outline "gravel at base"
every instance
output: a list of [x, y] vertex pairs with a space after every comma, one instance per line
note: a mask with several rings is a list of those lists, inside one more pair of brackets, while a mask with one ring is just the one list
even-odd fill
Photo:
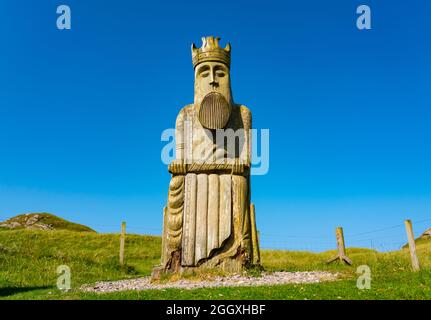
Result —
[[309, 272], [285, 272], [263, 273], [261, 277], [254, 277], [238, 275], [225, 276], [223, 277], [219, 276], [209, 280], [191, 280], [183, 279], [166, 283], [150, 283], [150, 277], [115, 281], [99, 282], [92, 286], [88, 285], [81, 287], [82, 290], [88, 292], [100, 292], [100, 293], [130, 290], [136, 290], [165, 289], [169, 288], [188, 289], [219, 287], [256, 286], [269, 285], [290, 284], [317, 283], [325, 281], [333, 281], [337, 279], [338, 273], [333, 273], [321, 271], [311, 271]]

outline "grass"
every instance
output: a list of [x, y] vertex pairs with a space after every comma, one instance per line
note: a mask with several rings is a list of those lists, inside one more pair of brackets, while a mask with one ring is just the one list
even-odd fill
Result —
[[[319, 253], [272, 250], [262, 250], [262, 263], [267, 271], [295, 271], [326, 270], [341, 273], [341, 280], [327, 283], [299, 285], [280, 285], [268, 287], [244, 287], [185, 290], [175, 289], [140, 291], [128, 291], [104, 294], [84, 293], [78, 290], [81, 285], [103, 280], [113, 280], [138, 277], [151, 274], [151, 268], [159, 263], [161, 241], [159, 237], [135, 235], [128, 235], [126, 241], [126, 267], [120, 267], [118, 262], [119, 234], [101, 234], [82, 232], [60, 231], [8, 230], [0, 232], [0, 299], [431, 299], [431, 242], [422, 241], [417, 244], [417, 251], [422, 268], [422, 272], [411, 272], [408, 250], [381, 253], [367, 249], [355, 248], [347, 249], [347, 253], [354, 262], [354, 266], [346, 266], [335, 263], [326, 266], [325, 261], [335, 255], [335, 251]], [[72, 291], [62, 293], [56, 287], [57, 275], [56, 270], [59, 265], [67, 265], [71, 268], [72, 284]], [[370, 290], [359, 290], [356, 286], [356, 267], [364, 264], [370, 266], [372, 281]]]
[[153, 266], [159, 262], [159, 249], [162, 245], [159, 237], [128, 235], [125, 253], [127, 266], [123, 268], [118, 264], [119, 234], [100, 234], [84, 232], [60, 231], [11, 230], [0, 232], [0, 298], [7, 296], [16, 289], [18, 294], [23, 294], [26, 288], [35, 288], [29, 292], [55, 287], [58, 276], [56, 272], [58, 266], [67, 265], [71, 268], [73, 286], [94, 282], [98, 280], [110, 280], [128, 278], [150, 273]]

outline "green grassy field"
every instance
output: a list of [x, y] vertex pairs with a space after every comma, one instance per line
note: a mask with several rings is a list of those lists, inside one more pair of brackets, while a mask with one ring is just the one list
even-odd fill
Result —
[[[299, 285], [280, 285], [269, 287], [245, 287], [184, 290], [175, 289], [140, 291], [127, 291], [119, 293], [100, 294], [84, 293], [79, 290], [80, 285], [103, 280], [113, 280], [138, 277], [150, 274], [152, 267], [159, 263], [161, 241], [159, 237], [132, 235], [127, 235], [126, 246], [126, 267], [121, 268], [118, 262], [119, 234], [101, 234], [84, 232], [60, 231], [4, 230], [0, 233], [0, 299], [431, 299], [431, 242], [419, 242], [417, 249], [422, 271], [418, 272], [410, 272], [409, 254], [407, 249], [386, 253], [381, 253], [367, 249], [351, 248], [346, 251], [354, 263], [353, 267], [336, 264], [326, 265], [325, 261], [334, 255], [335, 251], [316, 253], [307, 252], [262, 250], [262, 261], [264, 268], [268, 271], [328, 270], [341, 273], [341, 280], [327, 283]], [[72, 291], [61, 293], [56, 287], [57, 275], [56, 270], [59, 265], [70, 266], [72, 278]], [[356, 286], [357, 276], [356, 267], [364, 264], [368, 265], [372, 272], [371, 290], [359, 290]]]

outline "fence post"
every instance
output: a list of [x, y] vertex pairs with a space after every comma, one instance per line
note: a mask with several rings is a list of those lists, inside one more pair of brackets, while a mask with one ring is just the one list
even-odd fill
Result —
[[327, 261], [327, 264], [331, 263], [337, 260], [341, 262], [345, 262], [346, 264], [351, 265], [352, 263], [351, 259], [347, 257], [345, 250], [345, 244], [344, 239], [343, 228], [341, 227], [337, 227], [336, 230], [336, 234], [337, 248], [338, 252], [336, 256]]
[[124, 220], [121, 225], [120, 245], [120, 251], [119, 255], [120, 265], [123, 266], [124, 264], [124, 251], [125, 245], [126, 227], [126, 223]]
[[409, 246], [410, 253], [412, 266], [413, 271], [418, 271], [420, 270], [419, 261], [416, 252], [415, 241], [412, 227], [412, 223], [411, 220], [405, 220], [405, 224], [407, 235]]

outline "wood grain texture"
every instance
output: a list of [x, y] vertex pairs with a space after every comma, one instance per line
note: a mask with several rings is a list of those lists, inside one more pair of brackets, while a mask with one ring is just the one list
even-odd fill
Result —
[[219, 223], [219, 246], [231, 235], [232, 221], [232, 180], [231, 175], [225, 174], [220, 176], [220, 200]]
[[121, 225], [120, 245], [120, 249], [119, 256], [120, 265], [124, 265], [124, 254], [125, 246], [126, 228], [126, 222], [123, 221]]
[[196, 207], [197, 185], [197, 178], [196, 174], [187, 174], [185, 180], [186, 189], [185, 191], [184, 216], [184, 220], [182, 244], [182, 266], [193, 266], [195, 259], [195, 245], [196, 223]]
[[208, 206], [208, 174], [198, 174], [197, 177], [197, 187], [196, 222], [196, 226], [195, 259], [194, 263], [197, 264], [199, 260], [207, 257], [207, 232], [208, 226], [207, 222]]
[[409, 246], [411, 260], [412, 266], [413, 271], [419, 271], [420, 269], [419, 261], [416, 253], [416, 249], [412, 224], [411, 220], [407, 220], [406, 219], [405, 224], [407, 235]]
[[[246, 244], [243, 243], [245, 239], [244, 239], [243, 235], [247, 234], [250, 235], [250, 222], [247, 216], [248, 214], [247, 193], [248, 187], [246, 178], [242, 176], [238, 176], [234, 175], [232, 178], [232, 194], [233, 202], [232, 211], [232, 216], [234, 227], [234, 236], [235, 240], [240, 240], [242, 248], [247, 248], [250, 243], [250, 241]], [[245, 222], [249, 222], [246, 224]]]
[[251, 228], [252, 242], [253, 262], [255, 264], [259, 264], [260, 262], [260, 253], [258, 239], [257, 228], [255, 214], [255, 208], [254, 204], [250, 204], [250, 212]]
[[218, 248], [219, 244], [219, 203], [220, 203], [219, 199], [220, 195], [219, 178], [218, 174], [210, 174], [208, 178], [208, 238], [207, 247], [208, 255], [213, 249]]

